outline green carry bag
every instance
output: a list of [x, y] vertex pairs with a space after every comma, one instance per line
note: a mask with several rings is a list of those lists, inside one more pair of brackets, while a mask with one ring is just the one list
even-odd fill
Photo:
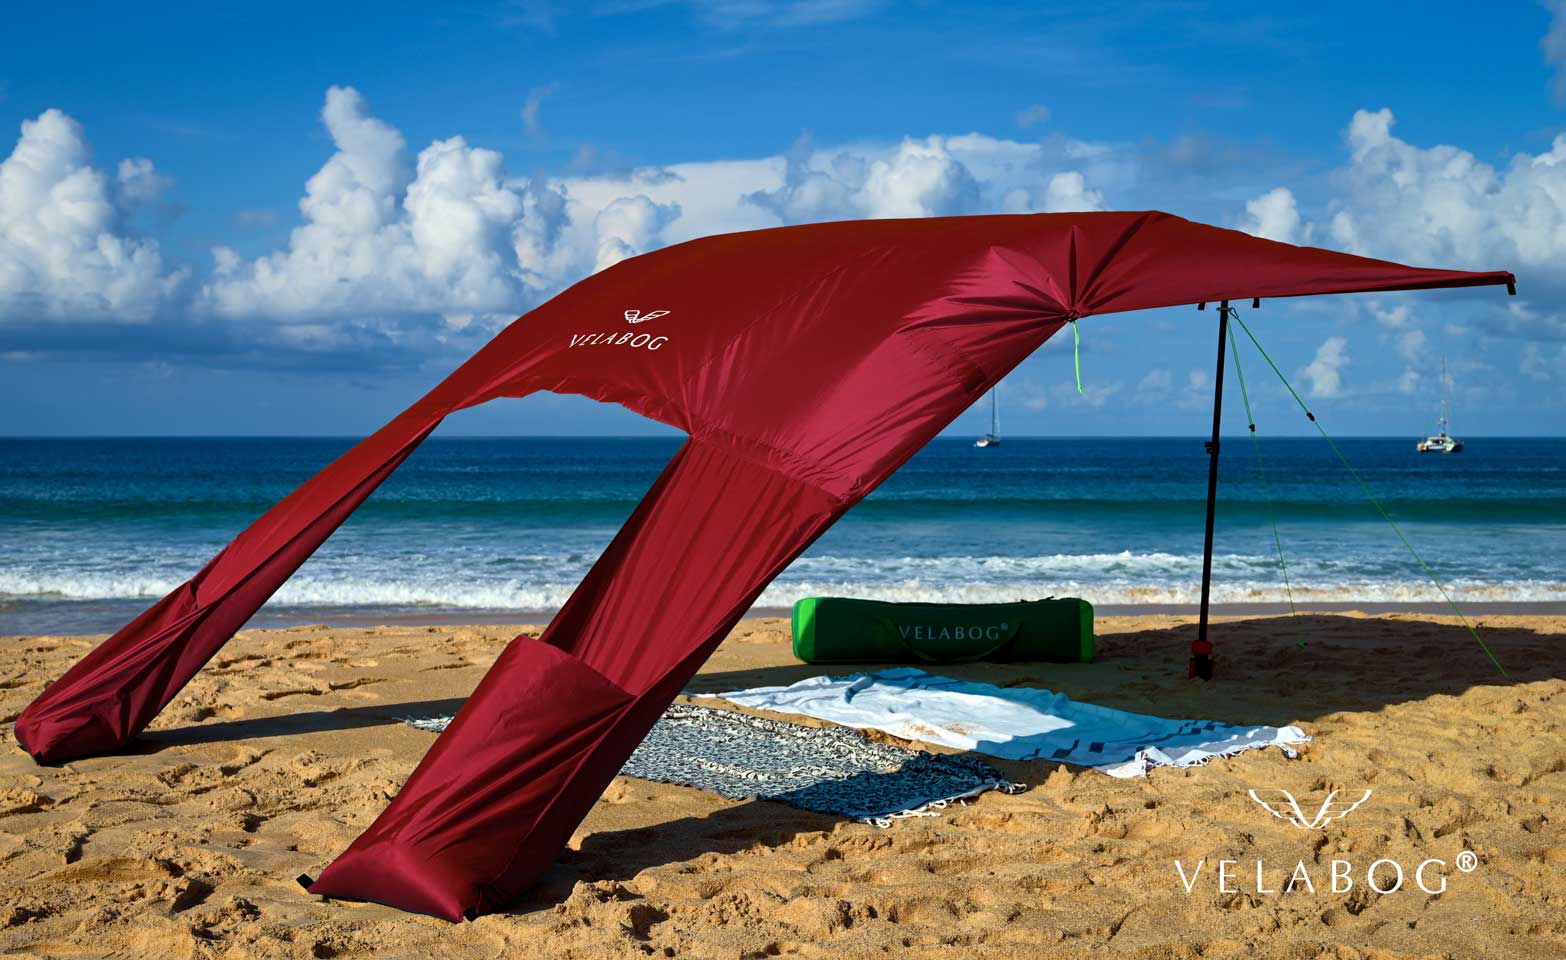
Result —
[[989, 604], [899, 603], [832, 597], [808, 597], [795, 603], [792, 619], [793, 649], [797, 658], [808, 663], [948, 663], [985, 660], [996, 661], [1049, 660], [1090, 663], [1094, 656], [1093, 607], [1083, 599], [1071, 598]]

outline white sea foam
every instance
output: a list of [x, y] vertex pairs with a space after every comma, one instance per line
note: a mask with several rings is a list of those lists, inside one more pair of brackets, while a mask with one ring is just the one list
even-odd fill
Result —
[[42, 571], [0, 568], [0, 597], [71, 600], [159, 598], [177, 587], [183, 581], [172, 576], [141, 572], [121, 575], [80, 571]]
[[[269, 603], [282, 606], [393, 607], [435, 606], [453, 608], [551, 610], [559, 607], [575, 587], [577, 582], [552, 584], [465, 579], [444, 581], [421, 579], [404, 580], [351, 577], [316, 577], [299, 575], [288, 581]], [[28, 573], [0, 570], [0, 597], [52, 600], [158, 599], [176, 588], [182, 581], [172, 576], [141, 575], [119, 576], [80, 572]]]
[[[1084, 597], [1099, 605], [1179, 605], [1199, 602], [1200, 555], [1116, 553], [1027, 557], [899, 557], [895, 558], [805, 557], [795, 563], [760, 595], [758, 606], [787, 607], [803, 595], [843, 595], [895, 601], [998, 602], [1052, 595]], [[531, 564], [527, 575], [500, 576], [488, 564], [360, 556], [312, 564], [289, 581], [271, 601], [272, 607], [409, 608], [548, 611], [560, 608], [586, 571], [589, 557]], [[172, 562], [132, 573], [30, 566], [0, 567], [0, 598], [43, 600], [153, 600], [173, 590], [185, 579]], [[1431, 582], [1409, 571], [1369, 571], [1363, 563], [1303, 560], [1290, 566], [1296, 600], [1308, 602], [1439, 603], [1442, 598]], [[1214, 603], [1283, 602], [1287, 598], [1272, 556], [1231, 554], [1215, 556]], [[1477, 571], [1444, 584], [1458, 602], [1566, 602], [1566, 584], [1553, 579], [1489, 577]]]
[[[1009, 585], [935, 584], [915, 580], [894, 584], [845, 581], [833, 582], [778, 582], [769, 587], [758, 602], [759, 607], [786, 607], [801, 596], [847, 596], [901, 602], [991, 603], [1052, 596], [1079, 596], [1099, 605], [1191, 605], [1200, 601], [1200, 581], [1179, 584], [1153, 585], [1118, 582], [1065, 582]], [[1441, 595], [1428, 580], [1294, 584], [1296, 603], [1443, 603]], [[1444, 584], [1457, 602], [1566, 602], [1566, 583], [1535, 581], [1500, 583], [1457, 581]], [[1286, 603], [1287, 595], [1280, 584], [1268, 581], [1214, 581], [1211, 598], [1214, 603]]]

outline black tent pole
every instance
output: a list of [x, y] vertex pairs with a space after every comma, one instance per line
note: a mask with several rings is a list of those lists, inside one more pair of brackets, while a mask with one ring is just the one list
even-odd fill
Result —
[[1221, 415], [1229, 301], [1223, 300], [1218, 311], [1220, 317], [1216, 364], [1216, 374], [1211, 438], [1205, 445], [1209, 458], [1209, 471], [1206, 510], [1206, 519], [1199, 621], [1197, 638], [1192, 644], [1188, 675], [1194, 678], [1211, 679], [1213, 672], [1213, 646], [1208, 637], [1209, 604], [1219, 460]]

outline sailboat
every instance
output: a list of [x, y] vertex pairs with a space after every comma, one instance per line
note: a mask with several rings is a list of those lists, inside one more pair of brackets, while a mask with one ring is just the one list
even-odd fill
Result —
[[1001, 445], [998, 422], [998, 410], [997, 387], [991, 390], [992, 407], [991, 430], [981, 438], [975, 441], [974, 446], [980, 448], [989, 448]]
[[1427, 453], [1460, 453], [1463, 447], [1462, 441], [1449, 435], [1447, 430], [1448, 422], [1448, 381], [1444, 355], [1442, 361], [1442, 407], [1438, 434], [1429, 436], [1417, 444], [1417, 451]]

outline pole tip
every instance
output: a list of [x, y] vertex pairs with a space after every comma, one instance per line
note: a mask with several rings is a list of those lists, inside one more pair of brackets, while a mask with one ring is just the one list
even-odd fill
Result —
[[1508, 281], [1506, 286], [1507, 286], [1508, 295], [1513, 296], [1517, 296], [1516, 281]]

